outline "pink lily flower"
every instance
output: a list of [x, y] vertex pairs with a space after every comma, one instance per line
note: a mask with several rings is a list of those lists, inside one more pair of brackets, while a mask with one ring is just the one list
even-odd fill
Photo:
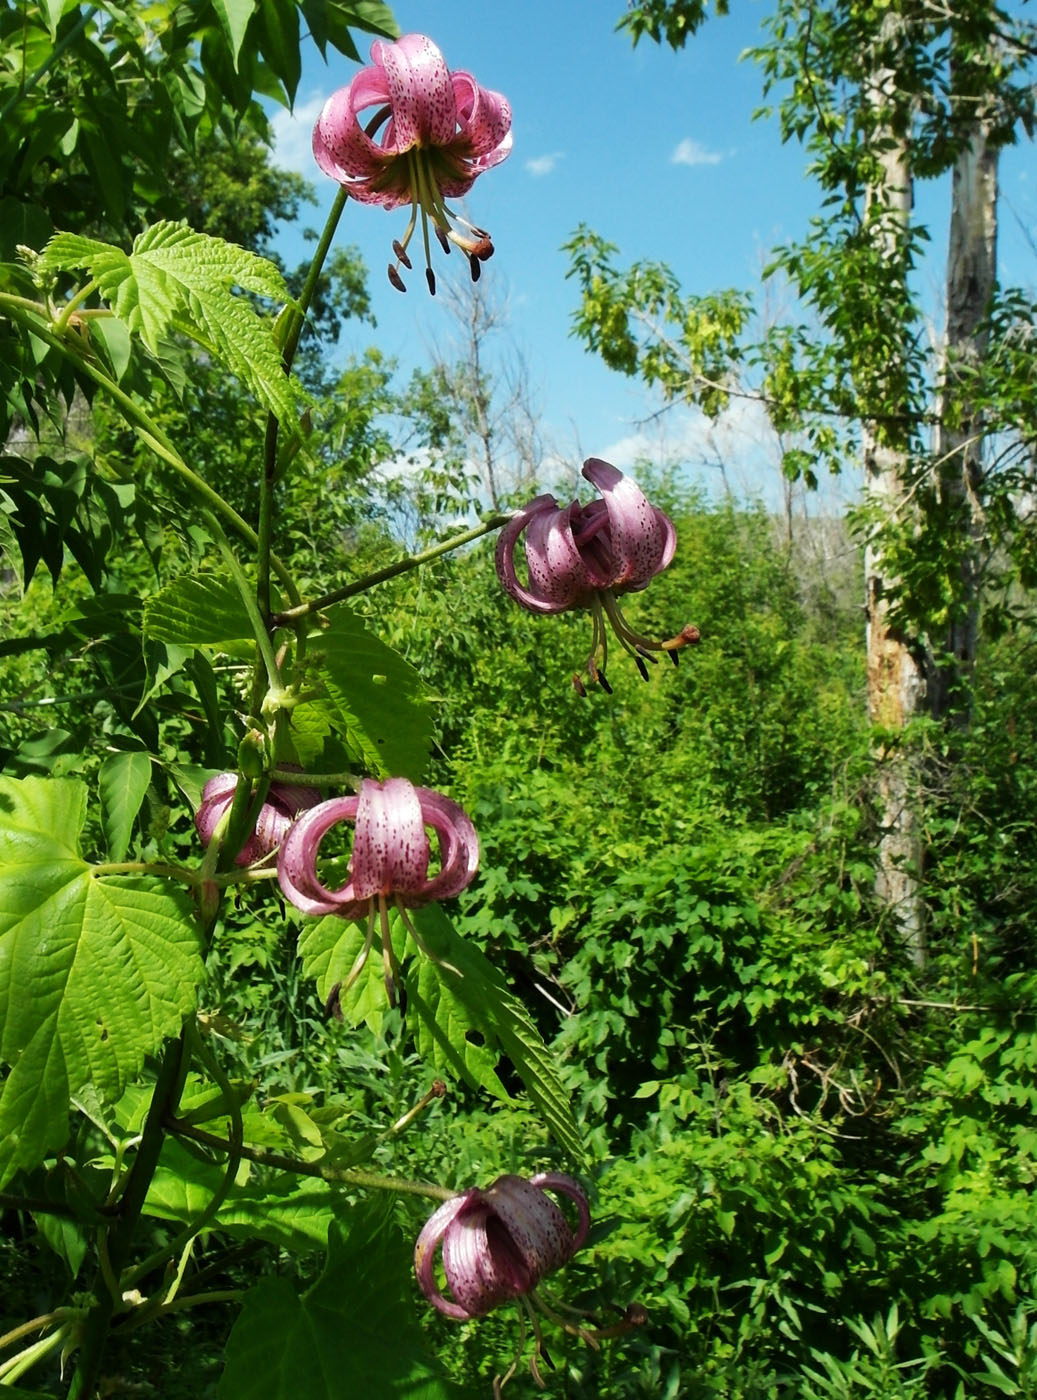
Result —
[[[486, 1190], [473, 1188], [447, 1201], [434, 1212], [420, 1232], [415, 1247], [415, 1270], [420, 1287], [431, 1303], [447, 1317], [463, 1321], [483, 1315], [501, 1303], [531, 1293], [546, 1274], [564, 1265], [584, 1243], [591, 1223], [587, 1197], [575, 1179], [561, 1173], [542, 1173], [527, 1180], [516, 1175], [503, 1175]], [[577, 1204], [578, 1222], [574, 1230], [559, 1207], [544, 1192], [545, 1186], [569, 1197]], [[453, 1300], [444, 1297], [434, 1277], [435, 1253], [441, 1244], [443, 1269]]]
[[[606, 675], [608, 623], [626, 651], [632, 655], [644, 680], [648, 676], [645, 660], [656, 661], [653, 651], [666, 651], [676, 665], [678, 650], [699, 640], [699, 629], [689, 624], [673, 637], [659, 643], [636, 633], [626, 620], [616, 600], [623, 593], [641, 590], [671, 563], [676, 547], [676, 533], [671, 520], [662, 510], [651, 505], [636, 484], [608, 462], [594, 458], [585, 461], [581, 474], [600, 490], [600, 498], [583, 507], [576, 501], [563, 508], [552, 494], [538, 496], [508, 522], [498, 538], [495, 557], [498, 577], [507, 594], [530, 612], [548, 614], [586, 607], [592, 612], [592, 644], [585, 670], [610, 693]], [[515, 564], [515, 548], [523, 534], [528, 583], [521, 582]], [[574, 675], [574, 686], [584, 694], [582, 680]]]
[[[300, 812], [312, 807], [320, 801], [320, 794], [312, 788], [275, 782], [270, 785], [251, 837], [235, 858], [236, 865], [246, 866], [271, 853], [280, 845]], [[196, 829], [203, 842], [208, 844], [217, 826], [232, 804], [238, 780], [235, 772], [224, 772], [211, 777], [202, 788], [202, 800], [195, 814]]]
[[[545, 1386], [537, 1364], [544, 1350], [541, 1326], [534, 1307], [565, 1330], [597, 1348], [601, 1337], [617, 1336], [643, 1324], [648, 1314], [638, 1305], [619, 1310], [623, 1320], [607, 1328], [590, 1330], [566, 1320], [537, 1288], [545, 1276], [564, 1265], [584, 1245], [590, 1226], [589, 1203], [581, 1186], [569, 1175], [550, 1172], [527, 1178], [504, 1174], [485, 1190], [473, 1188], [444, 1202], [431, 1216], [419, 1234], [413, 1254], [419, 1288], [438, 1311], [459, 1322], [479, 1317], [511, 1299], [519, 1303], [521, 1328], [518, 1349], [505, 1375], [494, 1379], [493, 1396], [500, 1397], [503, 1385], [514, 1375], [525, 1346], [527, 1319], [532, 1327], [535, 1346], [528, 1366], [539, 1388]], [[569, 1197], [577, 1208], [575, 1228], [548, 1194], [548, 1190]], [[437, 1279], [436, 1256], [441, 1249], [441, 1272], [451, 1296], [446, 1297]]]
[[[285, 897], [303, 912], [312, 915], [335, 915], [368, 923], [365, 944], [339, 991], [349, 991], [365, 964], [372, 945], [376, 916], [380, 925], [387, 992], [394, 1001], [393, 975], [399, 973], [390, 939], [388, 904], [390, 897], [422, 953], [437, 962], [406, 913], [406, 908], [457, 895], [469, 884], [477, 871], [479, 851], [476, 831], [462, 807], [442, 795], [398, 777], [383, 782], [363, 779], [358, 794], [323, 801], [298, 819], [282, 844], [278, 859], [278, 878]], [[327, 889], [317, 874], [316, 864], [321, 841], [341, 821], [354, 824], [354, 836], [346, 884], [338, 890]], [[431, 849], [426, 827], [436, 834], [439, 850], [439, 872], [430, 876]]]
[[[429, 223], [446, 253], [453, 242], [468, 256], [473, 280], [478, 280], [481, 262], [491, 257], [494, 248], [486, 231], [469, 224], [446, 205], [445, 199], [464, 196], [481, 173], [505, 160], [512, 148], [510, 105], [501, 94], [479, 86], [468, 71], [450, 72], [437, 45], [423, 35], [409, 34], [394, 42], [375, 41], [370, 51], [374, 66], [361, 69], [348, 86], [333, 94], [318, 117], [313, 134], [313, 152], [321, 170], [339, 182], [355, 200], [391, 209], [411, 205], [410, 221], [402, 239], [393, 242], [396, 261], [388, 266], [389, 281], [399, 290], [406, 290], [398, 268], [412, 268], [407, 250], [420, 213], [429, 291], [435, 295], [435, 276], [431, 268]], [[362, 127], [357, 114], [377, 106], [373, 118]], [[460, 233], [454, 225], [463, 225], [471, 236]]]

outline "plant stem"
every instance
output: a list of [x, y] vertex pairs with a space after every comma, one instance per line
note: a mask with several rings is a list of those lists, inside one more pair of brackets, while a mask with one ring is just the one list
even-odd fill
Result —
[[317, 788], [327, 787], [334, 788], [357, 788], [359, 783], [358, 775], [348, 771], [333, 773], [309, 773], [274, 768], [270, 773], [271, 781], [283, 784]]
[[205, 512], [206, 521], [213, 534], [221, 554], [230, 571], [252, 625], [258, 650], [266, 670], [269, 686], [277, 690], [282, 688], [281, 677], [267, 625], [257, 606], [256, 599], [242, 567], [234, 554], [220, 525], [211, 512]]
[[[266, 1148], [242, 1144], [240, 1148], [241, 1156], [258, 1164], [331, 1182], [402, 1194], [418, 1195], [441, 1201], [452, 1199], [458, 1193], [431, 1183], [406, 1181], [352, 1168], [336, 1168], [283, 1155]], [[224, 1151], [231, 1151], [233, 1144], [229, 1141], [173, 1118], [167, 1125], [171, 1132]]]
[[[108, 1236], [107, 1245], [111, 1273], [117, 1281], [127, 1264], [134, 1234], [158, 1161], [164, 1137], [164, 1123], [175, 1112], [182, 1086], [182, 1063], [186, 1046], [186, 1031], [175, 1041], [168, 1042], [160, 1065], [152, 1098], [135, 1159], [119, 1202], [115, 1221]], [[84, 1321], [80, 1349], [67, 1394], [67, 1400], [93, 1400], [114, 1310], [118, 1301], [100, 1274], [94, 1286], [97, 1303]]]
[[[277, 478], [277, 463], [280, 423], [272, 413], [268, 418], [264, 450], [264, 468], [259, 502], [257, 573], [257, 603], [264, 620], [269, 619], [271, 611], [270, 578], [273, 525], [273, 493]], [[282, 358], [282, 364], [286, 375], [290, 374], [308, 309], [316, 290], [317, 284], [347, 198], [345, 188], [339, 187], [308, 272], [304, 286], [288, 326]]]
[[96, 279], [92, 279], [85, 283], [69, 300], [62, 309], [57, 319], [54, 323], [54, 332], [60, 336], [65, 332], [71, 317], [78, 308], [98, 286]]
[[417, 554], [409, 555], [362, 578], [322, 596], [297, 605], [274, 616], [273, 621], [276, 625], [288, 625], [335, 603], [364, 592], [375, 585], [410, 571], [500, 528], [512, 517], [508, 514], [494, 514], [473, 527], [443, 542]]
[[196, 1024], [189, 1024], [188, 1031], [191, 1047], [205, 1065], [226, 1100], [230, 1122], [230, 1136], [223, 1179], [200, 1215], [163, 1248], [151, 1255], [124, 1277], [124, 1286], [129, 1287], [187, 1247], [193, 1239], [215, 1219], [233, 1184], [241, 1161], [243, 1129], [240, 1108], [232, 1086], [215, 1057], [201, 1039]]

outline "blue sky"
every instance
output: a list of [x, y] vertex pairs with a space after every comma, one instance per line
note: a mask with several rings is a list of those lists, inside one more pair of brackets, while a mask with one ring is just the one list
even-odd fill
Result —
[[[467, 203], [472, 220], [491, 231], [497, 252], [482, 274], [507, 301], [511, 335], [526, 361], [549, 447], [563, 459], [602, 454], [625, 468], [640, 454], [679, 462], [693, 478], [716, 483], [716, 454], [724, 457], [737, 490], [768, 492], [766, 432], [756, 413], [740, 408], [712, 433], [694, 414], [678, 412], [645, 427], [638, 427], [659, 402], [585, 352], [568, 333], [577, 294], [560, 247], [581, 221], [620, 247], [622, 262], [652, 257], [669, 262], [690, 294], [757, 285], [766, 251], [802, 230], [815, 207], [815, 191], [802, 174], [806, 157], [797, 145], [781, 146], [776, 121], [751, 120], [762, 99], [759, 69], [739, 55], [759, 39], [767, 0], [740, 0], [731, 16], [710, 19], [681, 54], [645, 41], [636, 48], [614, 28], [625, 0], [533, 0], [477, 6], [452, 0], [402, 0], [393, 7], [403, 31], [425, 32], [440, 46], [450, 67], [469, 69], [480, 84], [506, 93], [514, 111], [514, 151], [506, 162], [477, 181]], [[451, 329], [440, 299], [428, 297], [419, 270], [402, 296], [383, 277], [392, 238], [402, 234], [407, 214], [350, 204], [339, 228], [339, 239], [359, 246], [370, 268], [378, 343], [405, 371], [426, 361], [430, 342], [446, 343]], [[275, 117], [275, 159], [312, 177], [320, 203], [307, 211], [306, 222], [322, 224], [334, 187], [314, 166], [308, 145], [314, 117], [327, 94], [348, 82], [357, 69], [335, 55], [326, 67], [315, 51], [305, 65], [294, 114]], [[1035, 259], [1015, 221], [1037, 228], [1029, 148], [1008, 155], [1002, 180], [1012, 206], [1002, 211], [1002, 254], [1008, 279], [1033, 284]], [[437, 261], [437, 277], [466, 277], [466, 267], [458, 256]], [[936, 224], [945, 221], [946, 194], [935, 190], [926, 196]], [[287, 257], [299, 256], [298, 238], [289, 233], [283, 244]], [[354, 349], [373, 338], [360, 327]]]

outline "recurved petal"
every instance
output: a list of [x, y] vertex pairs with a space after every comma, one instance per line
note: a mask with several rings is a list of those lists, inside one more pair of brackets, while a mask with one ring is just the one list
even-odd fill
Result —
[[353, 889], [356, 897], [365, 898], [378, 893], [423, 894], [427, 888], [430, 851], [417, 790], [406, 778], [394, 778], [382, 783], [364, 779], [359, 794], [351, 868]]
[[[556, 613], [574, 605], [581, 591], [586, 588], [586, 573], [572, 537], [570, 522], [572, 507], [561, 508], [553, 495], [540, 495], [512, 517], [502, 530], [498, 538], [495, 555], [498, 577], [506, 592], [517, 602], [528, 610], [540, 613]], [[528, 587], [519, 580], [515, 564], [515, 548], [523, 533], [529, 583]]]
[[574, 1251], [572, 1230], [557, 1204], [529, 1180], [513, 1175], [504, 1175], [485, 1191], [486, 1200], [503, 1226], [512, 1248], [525, 1262], [530, 1276], [527, 1288], [532, 1287], [549, 1272], [565, 1263]]
[[428, 1220], [420, 1232], [415, 1245], [414, 1258], [415, 1273], [420, 1287], [425, 1296], [440, 1312], [456, 1320], [468, 1320], [472, 1315], [459, 1303], [446, 1299], [436, 1283], [435, 1274], [435, 1255], [446, 1230], [461, 1210], [480, 1194], [476, 1188], [443, 1203]]
[[471, 1316], [481, 1316], [500, 1304], [528, 1292], [537, 1281], [532, 1261], [521, 1251], [489, 1202], [490, 1192], [481, 1193], [459, 1212], [444, 1232], [442, 1244], [443, 1268], [450, 1290], [458, 1304]]
[[454, 145], [472, 158], [479, 160], [481, 169], [497, 164], [510, 153], [512, 142], [511, 132], [512, 116], [510, 105], [505, 97], [498, 92], [480, 87], [471, 74], [463, 70], [457, 70], [451, 76], [459, 129]]
[[580, 511], [576, 502], [554, 512], [541, 512], [531, 519], [526, 533], [525, 550], [531, 591], [543, 600], [565, 608], [579, 604], [594, 585], [573, 535], [573, 521]]
[[334, 92], [324, 105], [315, 123], [312, 144], [315, 159], [322, 172], [344, 184], [360, 178], [372, 179], [381, 173], [392, 154], [374, 142], [359, 125], [352, 94], [357, 78], [353, 85]]
[[355, 893], [352, 880], [338, 891], [330, 891], [318, 880], [316, 862], [321, 841], [330, 829], [340, 821], [356, 821], [358, 801], [357, 796], [344, 796], [320, 803], [297, 819], [282, 842], [278, 857], [278, 881], [287, 899], [305, 913], [313, 915], [339, 914], [347, 918], [360, 918], [366, 911], [366, 902]]
[[542, 1190], [547, 1188], [567, 1196], [576, 1204], [578, 1215], [578, 1223], [575, 1231], [570, 1231], [572, 1241], [568, 1257], [572, 1257], [582, 1246], [586, 1239], [590, 1226], [590, 1213], [587, 1195], [577, 1181], [566, 1173], [546, 1172], [534, 1175], [530, 1179], [530, 1185]]
[[583, 475], [599, 489], [609, 513], [611, 550], [615, 561], [615, 574], [610, 584], [614, 587], [640, 588], [667, 566], [673, 557], [676, 541], [674, 528], [665, 513], [650, 504], [636, 483], [605, 461], [592, 458], [584, 462]]
[[384, 68], [394, 120], [396, 149], [402, 152], [417, 144], [443, 146], [452, 141], [457, 130], [457, 111], [449, 71], [442, 54], [436, 45], [423, 34], [406, 34], [394, 43], [376, 41], [371, 50], [374, 61]]
[[470, 818], [461, 806], [443, 795], [427, 788], [419, 787], [416, 791], [420, 803], [424, 825], [432, 828], [438, 834], [440, 845], [440, 871], [424, 887], [422, 897], [429, 900], [454, 897], [469, 885], [478, 869], [479, 855], [478, 837]]

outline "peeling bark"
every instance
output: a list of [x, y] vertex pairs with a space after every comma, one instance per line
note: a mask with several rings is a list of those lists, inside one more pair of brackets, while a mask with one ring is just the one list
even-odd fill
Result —
[[[866, 499], [876, 507], [880, 524], [866, 543], [867, 651], [868, 717], [881, 733], [876, 745], [876, 800], [881, 830], [876, 856], [875, 889], [911, 959], [920, 966], [925, 962], [925, 921], [920, 889], [922, 849], [917, 767], [910, 749], [897, 739], [919, 711], [925, 695], [925, 681], [918, 650], [890, 620], [890, 607], [900, 585], [885, 554], [884, 529], [903, 521], [911, 507], [907, 489], [909, 461], [906, 446], [876, 423], [865, 423], [862, 446]], [[874, 70], [868, 87], [877, 114], [876, 131], [881, 175], [869, 192], [868, 203], [879, 253], [894, 266], [899, 258], [912, 208], [912, 181], [908, 138], [897, 133], [889, 118], [897, 75], [887, 66]], [[901, 366], [889, 365], [890, 408], [909, 407], [896, 402]], [[882, 42], [895, 39], [899, 16], [888, 15], [883, 27]]]
[[[960, 534], [956, 607], [941, 638], [935, 638], [929, 705], [934, 716], [967, 723], [969, 712], [967, 696], [975, 659], [978, 634], [983, 510], [981, 505], [983, 416], [970, 389], [970, 381], [987, 353], [986, 323], [996, 283], [998, 169], [999, 148], [991, 141], [989, 123], [975, 118], [953, 172], [947, 279], [947, 326], [941, 415], [935, 443], [940, 503]], [[944, 420], [953, 399], [955, 411], [951, 423]]]

